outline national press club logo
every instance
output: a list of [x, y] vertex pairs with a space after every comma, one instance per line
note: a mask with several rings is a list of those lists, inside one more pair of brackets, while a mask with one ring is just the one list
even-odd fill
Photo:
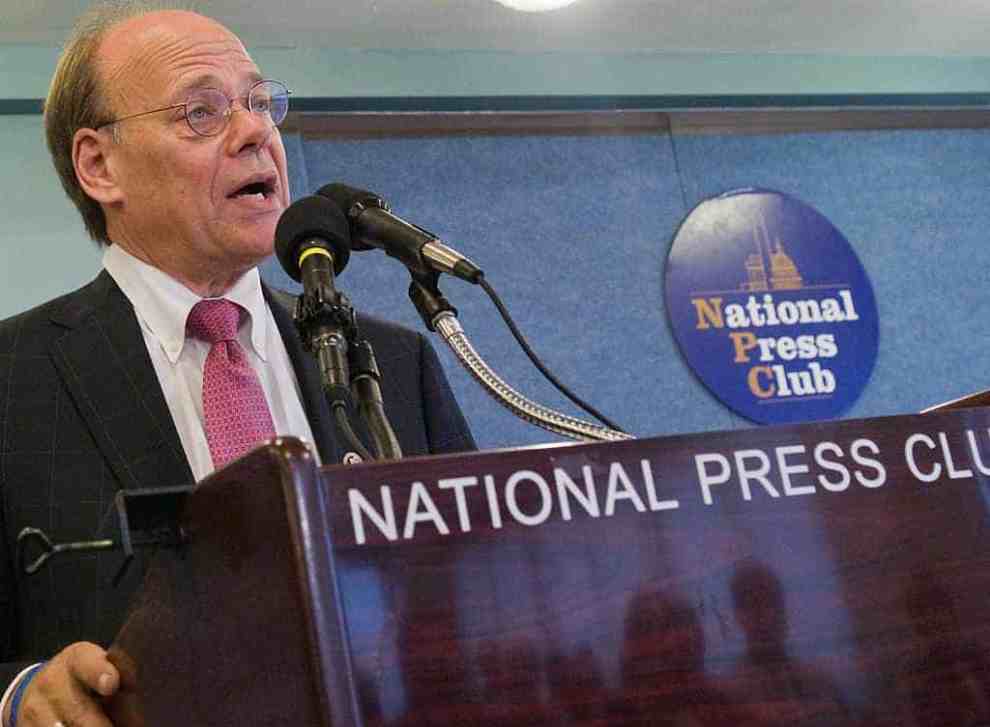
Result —
[[681, 224], [668, 256], [665, 275], [665, 298], [675, 338], [690, 367], [716, 397], [741, 416], [760, 423], [779, 423], [836, 418], [859, 397], [872, 372], [878, 348], [878, 317], [871, 283], [850, 244], [826, 218], [805, 203], [780, 192], [744, 188], [700, 203]]

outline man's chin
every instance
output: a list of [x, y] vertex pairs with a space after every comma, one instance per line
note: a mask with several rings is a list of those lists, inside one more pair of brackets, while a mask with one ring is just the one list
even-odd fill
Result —
[[266, 235], [253, 236], [238, 240], [232, 248], [228, 248], [231, 267], [242, 270], [246, 270], [256, 266], [271, 256], [274, 252], [274, 230], [270, 230]]
[[268, 238], [264, 243], [260, 242], [253, 245], [246, 251], [248, 255], [253, 262], [252, 266], [260, 264], [274, 254], [274, 244], [272, 238]]

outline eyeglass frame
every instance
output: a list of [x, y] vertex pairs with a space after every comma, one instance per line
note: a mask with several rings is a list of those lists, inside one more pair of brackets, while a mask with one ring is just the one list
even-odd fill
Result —
[[[198, 91], [209, 90], [219, 92], [227, 101], [227, 106], [223, 113], [224, 120], [221, 126], [214, 132], [206, 135], [194, 127], [188, 116], [188, 110], [184, 110], [183, 117], [192, 132], [199, 136], [206, 138], [219, 135], [227, 126], [234, 111], [233, 106], [235, 101], [240, 100], [239, 97], [231, 98], [218, 89], [202, 88], [190, 93], [190, 97]], [[174, 109], [187, 107], [190, 102], [190, 98], [184, 102], [121, 117], [100, 124], [93, 129], [96, 131], [123, 121]], [[250, 86], [244, 98], [247, 103], [242, 102], [240, 106], [250, 112], [256, 113], [251, 107], [251, 97], [254, 90], [262, 84], [267, 83], [279, 84], [285, 91], [286, 99], [293, 93], [284, 82], [273, 79], [259, 79]], [[273, 126], [277, 127], [284, 120], [284, 116], [278, 123], [273, 122]], [[288, 114], [288, 103], [285, 110]]]

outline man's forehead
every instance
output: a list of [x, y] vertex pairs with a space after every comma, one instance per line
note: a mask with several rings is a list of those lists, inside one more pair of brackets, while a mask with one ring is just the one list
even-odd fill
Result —
[[234, 33], [218, 22], [208, 17], [191, 11], [179, 10], [156, 10], [125, 19], [110, 28], [104, 42], [112, 46], [124, 46], [128, 45], [139, 47], [174, 38], [191, 37], [196, 38], [211, 37], [217, 39], [227, 39], [239, 45], [240, 41]]
[[99, 54], [108, 80], [115, 84], [125, 83], [135, 73], [144, 88], [156, 75], [167, 83], [170, 91], [185, 90], [198, 86], [223, 87], [220, 70], [231, 71], [248, 82], [261, 75], [236, 35], [212, 19], [187, 11], [155, 11], [123, 22], [111, 29], [101, 43]]

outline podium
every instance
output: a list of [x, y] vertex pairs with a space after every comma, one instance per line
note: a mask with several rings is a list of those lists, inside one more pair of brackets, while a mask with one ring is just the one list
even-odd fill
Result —
[[182, 522], [186, 546], [157, 554], [110, 655], [122, 670], [124, 687], [110, 707], [117, 725], [471, 725], [977, 725], [990, 723], [990, 408], [647, 439], [608, 444], [550, 446], [319, 469], [297, 440], [277, 440], [203, 481], [190, 496]]

